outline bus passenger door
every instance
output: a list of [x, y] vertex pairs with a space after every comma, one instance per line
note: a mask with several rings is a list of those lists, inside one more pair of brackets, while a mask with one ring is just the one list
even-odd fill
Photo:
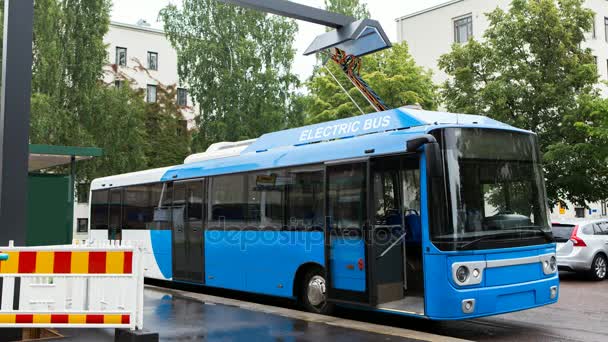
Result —
[[371, 261], [370, 266], [373, 276], [371, 292], [377, 307], [388, 310], [419, 314], [424, 314], [424, 304], [422, 266], [420, 198], [420, 186], [419, 157], [415, 155], [405, 156], [385, 157], [373, 159], [371, 163], [371, 190], [370, 219], [372, 227], [371, 236]]
[[364, 161], [326, 165], [326, 223], [325, 236], [326, 246], [327, 296], [329, 301], [334, 302], [365, 304], [370, 304], [368, 261], [369, 252], [367, 214], [367, 209], [368, 163]]
[[173, 186], [173, 204], [172, 208], [173, 232], [173, 280], [195, 283], [203, 283], [204, 279], [203, 246], [203, 225], [205, 196], [204, 195], [204, 188], [205, 180], [195, 180], [197, 181], [179, 182], [175, 182]]

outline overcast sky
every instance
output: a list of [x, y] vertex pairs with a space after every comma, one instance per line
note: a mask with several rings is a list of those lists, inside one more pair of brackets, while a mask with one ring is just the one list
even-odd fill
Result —
[[[447, 1], [448, 0], [361, 0], [368, 4], [372, 19], [379, 20], [390, 38], [393, 42], [397, 37], [395, 19], [404, 15]], [[162, 23], [158, 22], [158, 12], [169, 3], [179, 4], [181, 0], [113, 0], [112, 20], [121, 22], [134, 24], [140, 19], [146, 19], [153, 27], [162, 28]], [[304, 51], [317, 35], [324, 32], [324, 27], [314, 24], [299, 22], [299, 31], [295, 41], [295, 45], [298, 51], [294, 65], [294, 71], [303, 79], [307, 78], [312, 71], [315, 60], [314, 56], [306, 57], [302, 55]], [[323, 7], [324, 0], [293, 0], [296, 2], [317, 7]]]

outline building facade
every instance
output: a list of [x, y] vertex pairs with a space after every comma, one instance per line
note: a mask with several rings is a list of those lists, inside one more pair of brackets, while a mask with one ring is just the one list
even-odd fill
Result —
[[[104, 38], [104, 42], [107, 46], [107, 59], [108, 63], [104, 68], [103, 81], [109, 86], [123, 86], [127, 80], [130, 87], [141, 89], [146, 102], [156, 102], [163, 89], [175, 88], [176, 93], [175, 100], [181, 108], [184, 127], [192, 128], [195, 124], [195, 116], [198, 111], [189, 95], [187, 87], [179, 83], [177, 52], [172, 46], [162, 30], [153, 28], [141, 19], [136, 25], [114, 22], [110, 23], [108, 32]], [[77, 191], [77, 196], [74, 208], [74, 214], [73, 235], [75, 239], [86, 239], [88, 235], [88, 221], [89, 217], [88, 200], [88, 194], [87, 190]]]
[[[418, 64], [433, 71], [433, 79], [436, 84], [443, 84], [447, 79], [447, 75], [437, 67], [439, 57], [449, 52], [453, 43], [465, 43], [471, 37], [482, 41], [484, 33], [489, 26], [489, 22], [485, 15], [498, 7], [504, 10], [508, 10], [511, 0], [452, 0], [420, 11], [396, 18], [398, 42], [406, 41], [413, 57]], [[586, 0], [584, 5], [596, 13], [592, 32], [587, 33], [587, 38], [583, 46], [591, 49], [597, 61], [600, 80], [608, 81], [608, 0]], [[601, 92], [608, 97], [608, 87], [600, 85]]]

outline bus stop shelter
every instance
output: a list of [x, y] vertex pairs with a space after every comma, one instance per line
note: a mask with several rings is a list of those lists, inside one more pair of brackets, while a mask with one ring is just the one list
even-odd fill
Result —
[[[53, 245], [71, 243], [73, 230], [73, 220], [75, 179], [76, 167], [77, 162], [91, 159], [103, 155], [102, 149], [93, 147], [77, 147], [29, 144], [28, 178], [27, 222], [26, 245], [30, 246], [43, 245]], [[62, 166], [66, 168], [57, 168]]]

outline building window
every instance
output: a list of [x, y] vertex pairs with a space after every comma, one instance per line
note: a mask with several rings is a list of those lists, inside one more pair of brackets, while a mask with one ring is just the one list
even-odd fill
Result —
[[122, 47], [116, 47], [116, 58], [115, 63], [119, 66], [126, 66], [127, 64], [127, 49]]
[[584, 218], [585, 216], [585, 208], [582, 208], [578, 207], [580, 208], [575, 208], [575, 217], [578, 218]]
[[468, 15], [470, 16], [464, 17], [454, 20], [454, 41], [457, 43], [466, 43], [473, 35], [472, 20], [472, 16]]
[[608, 212], [608, 205], [606, 201], [602, 201], [601, 204], [601, 215], [603, 216], [607, 216]]
[[593, 56], [594, 60], [594, 63], [596, 67], [596, 71], [600, 72], [599, 71], [598, 62], [598, 58], [597, 56]]
[[178, 88], [177, 91], [177, 105], [180, 106], [184, 107], [187, 106], [187, 90], [182, 88]]
[[147, 57], [148, 65], [148, 69], [153, 70], [158, 70], [158, 53], [154, 52], [148, 52]]
[[78, 218], [77, 221], [77, 233], [87, 233], [88, 231], [88, 218]]
[[155, 85], [147, 85], [146, 101], [149, 103], [155, 103], [157, 100], [157, 86]]
[[594, 15], [592, 23], [592, 38], [595, 39], [596, 39], [596, 18]]
[[114, 83], [115, 88], [121, 89], [120, 88], [122, 87], [123, 83], [123, 81], [121, 80], [115, 80]]

